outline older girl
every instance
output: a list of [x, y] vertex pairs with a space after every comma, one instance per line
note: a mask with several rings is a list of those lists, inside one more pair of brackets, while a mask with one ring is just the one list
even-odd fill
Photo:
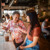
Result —
[[[26, 42], [25, 40], [23, 44], [26, 44], [24, 46], [20, 46], [21, 49], [28, 50], [39, 50], [39, 46], [38, 41], [40, 35], [41, 29], [40, 28], [40, 24], [39, 24], [36, 12], [32, 10], [28, 10], [26, 13], [27, 15], [27, 19], [26, 17], [28, 23], [29, 22], [30, 23], [28, 27], [27, 31], [27, 35]], [[21, 29], [20, 30], [20, 31], [25, 32], [26, 32], [26, 31], [25, 31]]]

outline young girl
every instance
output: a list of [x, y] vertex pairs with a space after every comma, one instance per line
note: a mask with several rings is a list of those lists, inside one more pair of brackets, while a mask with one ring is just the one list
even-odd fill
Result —
[[22, 32], [18, 30], [20, 29], [18, 28], [24, 29], [22, 30], [26, 30], [26, 29], [24, 25], [23, 21], [19, 20], [19, 16], [20, 16], [19, 12], [14, 12], [13, 15], [13, 20], [8, 23], [7, 27], [3, 27], [3, 29], [8, 30], [9, 28], [12, 34], [12, 39], [14, 43], [16, 48], [22, 44], [24, 39], [23, 38]]
[[[41, 29], [40, 28], [40, 24], [39, 24], [36, 12], [32, 10], [28, 10], [26, 13], [27, 15], [27, 19], [26, 17], [28, 23], [29, 22], [30, 23], [27, 30], [27, 36], [26, 39], [23, 44], [26, 44], [24, 46], [20, 46], [21, 49], [28, 50], [39, 50], [39, 46], [38, 41], [40, 35]], [[26, 31], [25, 31], [21, 29], [19, 30], [25, 33]]]

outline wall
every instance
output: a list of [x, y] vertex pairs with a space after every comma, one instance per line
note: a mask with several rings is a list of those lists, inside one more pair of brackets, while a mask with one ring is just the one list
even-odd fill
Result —
[[0, 1], [0, 19], [1, 17], [1, 0]]

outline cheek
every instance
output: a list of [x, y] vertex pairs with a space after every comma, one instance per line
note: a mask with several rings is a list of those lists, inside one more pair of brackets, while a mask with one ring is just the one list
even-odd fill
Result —
[[16, 19], [17, 18], [13, 17], [13, 20], [16, 21]]
[[28, 17], [25, 18], [28, 20]]
[[15, 18], [16, 21], [20, 19], [19, 18]]
[[27, 19], [27, 22], [31, 22], [30, 21], [29, 17], [25, 18]]

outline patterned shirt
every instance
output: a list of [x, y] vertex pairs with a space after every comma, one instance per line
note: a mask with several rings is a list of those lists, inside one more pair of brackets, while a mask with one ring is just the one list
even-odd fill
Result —
[[15, 38], [18, 43], [19, 43], [23, 41], [23, 39], [22, 32], [18, 29], [20, 28], [24, 30], [26, 30], [25, 26], [24, 25], [23, 21], [19, 20], [19, 22], [15, 23], [14, 24], [13, 20], [9, 22], [7, 26], [7, 29], [11, 29], [10, 30], [12, 34], [12, 39], [14, 40]]

